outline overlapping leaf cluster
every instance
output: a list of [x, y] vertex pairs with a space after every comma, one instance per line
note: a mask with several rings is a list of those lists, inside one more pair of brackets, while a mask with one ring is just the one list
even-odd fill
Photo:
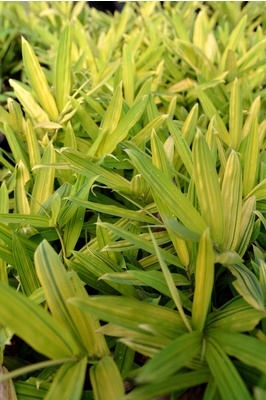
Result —
[[[9, 79], [10, 90], [0, 97], [8, 102], [0, 108], [0, 125], [11, 150], [1, 150], [0, 227], [0, 340], [1, 362], [0, 391], [6, 399], [42, 399], [148, 400], [168, 394], [172, 400], [177, 399], [189, 388], [201, 386], [203, 399], [264, 399], [266, 392], [266, 344], [265, 303], [266, 279], [265, 246], [266, 241], [265, 62], [265, 40], [266, 8], [263, 3], [199, 3], [168, 3], [150, 2], [126, 4], [121, 14], [111, 16], [89, 8], [85, 3], [29, 2], [27, 6], [18, 3], [0, 4], [3, 23], [0, 40], [9, 40], [0, 55], [4, 61], [8, 47], [11, 60], [13, 32], [21, 34], [22, 61], [14, 69], [21, 72], [21, 80]], [[10, 349], [10, 339], [17, 348], [15, 356]]]

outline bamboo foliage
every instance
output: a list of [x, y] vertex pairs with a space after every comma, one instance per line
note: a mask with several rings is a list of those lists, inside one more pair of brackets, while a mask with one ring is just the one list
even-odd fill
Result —
[[265, 237], [266, 173], [265, 140], [265, 5], [257, 2], [153, 2], [125, 3], [121, 12], [103, 13], [82, 2], [0, 2], [0, 62], [1, 66], [0, 121], [0, 399], [115, 399], [142, 400], [190, 397], [192, 389], [205, 399], [265, 399], [265, 342]]

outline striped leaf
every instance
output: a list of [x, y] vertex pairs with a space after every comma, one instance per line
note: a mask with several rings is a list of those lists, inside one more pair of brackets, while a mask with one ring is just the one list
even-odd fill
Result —
[[10, 78], [9, 82], [11, 87], [14, 89], [16, 96], [22, 105], [26, 113], [34, 120], [36, 120], [40, 122], [43, 121], [49, 121], [49, 118], [47, 114], [39, 105], [34, 99], [34, 98], [30, 92], [30, 91], [25, 89], [20, 83]]
[[87, 354], [92, 357], [97, 357], [106, 353], [106, 349], [104, 346], [104, 341], [103, 337], [95, 334], [95, 330], [100, 327], [97, 321], [89, 315], [85, 314], [81, 311], [76, 310], [67, 303], [67, 299], [78, 295], [81, 299], [86, 297], [86, 293], [80, 285], [77, 277], [73, 278], [74, 286], [71, 282], [64, 267], [57, 254], [45, 239], [38, 247], [34, 257], [37, 274], [43, 288], [49, 308], [54, 318], [63, 326], [67, 329], [73, 339], [75, 340], [76, 350], [80, 354]]
[[16, 267], [23, 293], [29, 296], [36, 291], [40, 286], [33, 263], [27, 251], [22, 244], [18, 235], [13, 232], [13, 236], [12, 249], [15, 263], [14, 266]]
[[207, 143], [204, 137], [199, 130], [194, 141], [192, 157], [193, 155], [193, 169], [194, 177], [201, 213], [208, 227], [210, 227], [210, 234], [215, 243], [222, 244], [224, 236], [224, 220], [221, 196], [216, 170], [213, 161], [212, 156]]
[[257, 119], [258, 118], [254, 117], [251, 124], [250, 131], [248, 136], [248, 140], [244, 158], [243, 179], [243, 196], [246, 196], [255, 186], [257, 182], [258, 174], [259, 149], [258, 140], [258, 124]]
[[195, 288], [193, 300], [192, 313], [192, 325], [196, 331], [202, 331], [204, 327], [207, 314], [209, 310], [211, 297], [212, 292], [214, 283], [214, 258], [211, 240], [210, 241], [210, 236], [209, 229], [206, 229], [201, 238], [199, 244], [197, 259], [196, 263], [195, 280]]
[[[41, 156], [37, 138], [36, 133], [32, 126], [31, 121], [27, 118], [25, 132], [28, 149], [29, 159], [29, 163], [31, 168], [41, 163]], [[36, 175], [36, 171], [33, 171], [33, 175]]]
[[[5, 324], [14, 332], [33, 348], [42, 354], [52, 359], [68, 357], [75, 354], [76, 346], [72, 338], [67, 330], [63, 328], [61, 324], [54, 320], [49, 313], [45, 311], [42, 307], [37, 305], [20, 293], [0, 282], [0, 316], [1, 322]], [[23, 324], [20, 322], [23, 318]]]
[[130, 50], [127, 44], [126, 43], [123, 47], [123, 57], [122, 61], [123, 69], [123, 84], [124, 88], [125, 100], [130, 107], [133, 105], [134, 97], [134, 65], [133, 58], [132, 58]]
[[217, 130], [220, 137], [223, 142], [229, 146], [230, 146], [230, 142], [231, 142], [229, 134], [225, 125], [217, 110], [211, 101], [205, 93], [198, 87], [196, 87], [196, 91], [204, 111], [210, 121], [215, 115], [215, 125], [217, 126]]
[[231, 50], [235, 50], [238, 44], [245, 29], [247, 21], [247, 15], [244, 15], [242, 19], [240, 20], [238, 24], [232, 32], [226, 47], [222, 55], [220, 66], [220, 71], [224, 71], [227, 55], [228, 51]]
[[62, 112], [68, 100], [67, 96], [70, 94], [71, 86], [71, 57], [72, 37], [72, 33], [71, 24], [67, 23], [61, 34], [58, 49], [56, 58], [55, 79], [55, 89], [56, 99], [57, 105], [59, 112]]
[[60, 398], [66, 400], [79, 400], [81, 397], [83, 389], [86, 372], [87, 363], [87, 359], [83, 357], [79, 362], [73, 363], [66, 363], [61, 366], [57, 372], [50, 387], [48, 392], [44, 398], [48, 400], [58, 399]]
[[94, 400], [123, 400], [125, 395], [124, 387], [122, 379], [116, 364], [111, 357], [104, 357], [95, 365], [90, 369], [90, 375], [91, 383], [93, 390]]
[[146, 302], [140, 301], [126, 297], [110, 296], [97, 296], [90, 296], [89, 299], [85, 300], [78, 298], [69, 299], [68, 302], [74, 305], [74, 306], [94, 315], [101, 319], [140, 333], [145, 332], [148, 326], [154, 333], [158, 329], [162, 328], [167, 331], [167, 336], [173, 331], [175, 335], [187, 332], [182, 319], [178, 313], [166, 307], [152, 305]]
[[223, 248], [226, 250], [234, 250], [238, 242], [241, 219], [242, 201], [242, 174], [240, 162], [237, 153], [233, 150], [232, 150], [227, 162], [224, 176], [221, 194], [222, 200], [223, 209], [225, 224], [225, 231], [224, 235]]
[[229, 120], [229, 132], [231, 141], [231, 145], [234, 150], [238, 151], [240, 144], [242, 136], [243, 113], [242, 110], [242, 97], [239, 83], [236, 78], [232, 86], [230, 97]]
[[190, 332], [180, 336], [159, 352], [150, 360], [145, 364], [137, 378], [138, 382], [143, 383], [156, 381], [159, 377], [160, 380], [166, 379], [178, 370], [192, 359], [200, 354], [202, 346], [202, 334], [199, 332]]
[[241, 214], [241, 219], [239, 231], [239, 237], [237, 242], [236, 249], [237, 252], [242, 258], [245, 253], [249, 244], [250, 239], [252, 234], [255, 218], [255, 216], [254, 212], [256, 208], [256, 198], [257, 197], [253, 196], [249, 198], [243, 203]]
[[9, 145], [16, 163], [17, 163], [21, 160], [26, 168], [29, 169], [29, 164], [27, 155], [21, 141], [20, 141], [18, 137], [13, 131], [9, 125], [5, 124], [4, 127], [5, 134]]
[[147, 105], [148, 97], [144, 96], [133, 105], [132, 107], [120, 121], [114, 131], [108, 135], [104, 144], [101, 154], [105, 153], [110, 154], [114, 151], [118, 144], [120, 142], [126, 138], [130, 129], [134, 126], [141, 117]]
[[212, 337], [223, 349], [228, 355], [235, 357], [240, 360], [244, 363], [258, 369], [263, 373], [266, 369], [266, 348], [264, 344], [256, 338], [250, 336], [237, 333], [232, 333], [225, 331], [220, 331], [216, 330], [208, 330], [208, 335]]
[[228, 400], [229, 398], [233, 400], [245, 399], [246, 400], [251, 400], [251, 397], [246, 386], [245, 385], [237, 370], [226, 354], [222, 348], [215, 340], [208, 336], [206, 342], [205, 357], [208, 364], [212, 375], [214, 379], [217, 384], [220, 394], [223, 400]]
[[249, 304], [259, 311], [265, 311], [263, 294], [261, 286], [255, 274], [253, 274], [243, 263], [238, 265], [228, 265], [227, 267], [237, 280], [233, 281], [233, 285], [237, 291], [245, 300]]
[[[150, 241], [140, 236], [127, 231], [126, 230], [112, 224], [106, 223], [101, 223], [101, 225], [107, 228], [112, 232], [116, 233], [118, 236], [122, 237], [129, 242], [132, 243], [138, 247], [136, 248], [141, 248], [146, 251], [152, 254], [156, 254], [154, 247]], [[163, 249], [159, 249], [166, 262], [170, 263], [179, 267], [183, 269], [184, 267], [183, 265], [177, 257], [173, 255], [169, 252]], [[109, 248], [109, 247], [104, 250], [108, 250], [112, 248]], [[113, 246], [112, 250], [114, 250]]]
[[14, 100], [9, 98], [8, 101], [8, 107], [10, 115], [11, 121], [11, 125], [13, 130], [18, 133], [22, 133], [23, 127], [23, 116], [21, 108], [19, 104], [15, 101]]
[[201, 234], [206, 226], [204, 221], [196, 210], [181, 192], [174, 184], [172, 181], [168, 180], [162, 172], [157, 168], [145, 157], [136, 151], [131, 150], [127, 150], [127, 152], [134, 165], [143, 176], [155, 192], [160, 195], [161, 200], [168, 206], [171, 211], [183, 224], [196, 232]]
[[30, 208], [27, 197], [25, 187], [30, 178], [29, 172], [21, 160], [20, 160], [16, 168], [15, 176], [16, 175], [14, 194], [15, 200], [15, 212], [18, 213], [25, 214], [29, 214], [30, 212]]
[[188, 172], [191, 177], [193, 168], [192, 163], [192, 154], [187, 142], [182, 135], [182, 134], [177, 126], [174, 122], [169, 119], [168, 118], [167, 125], [170, 132], [174, 137], [175, 141], [175, 145], [176, 149]]
[[[175, 236], [170, 229], [168, 231], [167, 220], [165, 222], [162, 216], [163, 215], [171, 214], [171, 211], [165, 203], [161, 201], [160, 196], [158, 196], [156, 192], [152, 188], [152, 194], [157, 206], [159, 212], [162, 218], [174, 246], [177, 252], [177, 254], [184, 266], [187, 267], [189, 263], [189, 256], [186, 244], [184, 240], [180, 238]], [[153, 164], [164, 173], [166, 177], [170, 180], [172, 179], [172, 176], [168, 161], [165, 153], [164, 148], [160, 140], [154, 130], [151, 137], [151, 144]]]
[[192, 330], [191, 326], [184, 312], [181, 302], [179, 293], [176, 287], [171, 274], [162, 256], [161, 255], [158, 245], [151, 231], [150, 232], [150, 233], [155, 250], [163, 273], [172, 298], [183, 321], [189, 332], [193, 331]]
[[[39, 210], [41, 205], [51, 196], [53, 192], [55, 172], [54, 168], [39, 168], [36, 173], [35, 182], [32, 191], [32, 195], [30, 207], [32, 213], [37, 213]], [[46, 164], [55, 163], [56, 157], [54, 149], [52, 142], [50, 142], [46, 148], [42, 157], [41, 164]]]
[[[9, 198], [7, 189], [5, 181], [1, 184], [0, 191], [0, 210], [1, 214], [8, 214], [9, 210]], [[8, 283], [7, 264], [5, 258], [3, 258], [1, 254], [1, 249], [0, 252], [0, 282], [7, 283]], [[4, 243], [0, 238], [0, 246], [5, 244]], [[5, 248], [6, 250], [6, 245]]]
[[29, 80], [32, 88], [37, 97], [38, 101], [49, 116], [53, 122], [58, 119], [58, 112], [55, 100], [48, 85], [46, 78], [42, 70], [38, 60], [32, 48], [28, 42], [22, 37], [22, 51], [24, 66]]

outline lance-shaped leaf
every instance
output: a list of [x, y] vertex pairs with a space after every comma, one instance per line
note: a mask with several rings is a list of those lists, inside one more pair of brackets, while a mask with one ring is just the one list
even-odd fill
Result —
[[143, 383], [148, 382], [156, 381], [158, 378], [163, 380], [167, 378], [177, 371], [192, 359], [200, 354], [202, 346], [202, 334], [199, 332], [191, 332], [180, 336], [159, 352], [150, 360], [145, 364], [137, 378], [139, 382]]
[[97, 356], [98, 352], [97, 339], [95, 335], [95, 324], [93, 319], [89, 317], [85, 319], [82, 312], [76, 310], [67, 303], [67, 299], [76, 296], [77, 294], [70, 280], [64, 267], [57, 254], [45, 239], [38, 247], [35, 254], [35, 259], [36, 271], [43, 288], [49, 307], [54, 318], [60, 322], [71, 334], [75, 341], [79, 354], [84, 354], [88, 353], [92, 356]]
[[92, 314], [105, 321], [110, 322], [137, 332], [141, 333], [150, 327], [151, 330], [155, 332], [162, 328], [167, 336], [175, 331], [175, 334], [184, 333], [187, 331], [182, 319], [178, 313], [165, 307], [153, 305], [145, 302], [132, 299], [127, 297], [109, 296], [97, 296], [92, 296], [86, 300], [78, 298], [69, 299], [68, 302], [85, 311]]
[[256, 338], [246, 335], [237, 333], [233, 333], [226, 331], [214, 329], [212, 330], [208, 330], [208, 335], [212, 337], [223, 349], [228, 355], [235, 357], [242, 361], [244, 363], [258, 369], [263, 373], [266, 369], [266, 345]]
[[51, 315], [42, 308], [20, 293], [0, 282], [0, 317], [1, 323], [5, 324], [14, 332], [33, 348], [40, 353], [52, 359], [68, 357], [77, 353], [76, 345], [68, 331], [59, 323], [51, 317]]
[[[152, 254], [156, 254], [155, 250], [151, 242], [143, 237], [139, 237], [139, 235], [137, 235], [119, 227], [120, 226], [116, 226], [113, 224], [105, 223], [101, 223], [101, 225], [107, 228], [112, 232], [113, 232], [119, 236], [123, 237], [124, 239], [137, 246], [137, 248], [141, 248], [146, 251]], [[165, 261], [181, 268], [184, 268], [183, 264], [180, 261], [177, 257], [171, 254], [171, 253], [164, 249], [160, 249], [160, 251]], [[105, 249], [105, 250], [109, 250], [108, 245]], [[114, 250], [113, 245], [110, 249]]]
[[232, 147], [236, 151], [238, 151], [240, 145], [242, 134], [243, 113], [242, 110], [242, 97], [240, 88], [239, 83], [236, 78], [233, 84], [230, 97], [229, 120], [229, 131]]
[[176, 391], [179, 392], [189, 388], [195, 387], [207, 382], [211, 379], [211, 376], [208, 368], [201, 368], [197, 370], [190, 372], [184, 372], [173, 375], [164, 380], [160, 381], [160, 375], [156, 380], [149, 384], [139, 386], [129, 393], [126, 398], [128, 400], [146, 400], [150, 398], [156, 398], [159, 396], [164, 396]]
[[8, 107], [11, 119], [11, 123], [12, 127], [13, 130], [18, 133], [22, 133], [23, 125], [23, 116], [22, 112], [21, 107], [17, 102], [12, 99], [9, 98], [8, 101]]
[[[171, 171], [168, 160], [166, 156], [164, 148], [162, 143], [154, 131], [153, 130], [151, 138], [151, 142], [152, 156], [153, 164], [164, 173], [166, 177], [170, 180], [172, 179]], [[167, 221], [162, 220], [165, 224], [173, 244], [177, 252], [177, 254], [184, 266], [187, 267], [189, 263], [189, 256], [186, 244], [184, 240], [179, 238], [172, 234], [171, 230], [168, 230]], [[160, 196], [158, 196], [156, 192], [152, 188], [152, 194], [157, 206], [159, 212], [161, 216], [165, 214], [171, 214], [171, 211], [164, 202], [161, 201]]]
[[144, 96], [139, 100], [128, 110], [126, 114], [119, 122], [116, 128], [107, 136], [101, 152], [101, 154], [105, 154], [105, 153], [109, 154], [113, 152], [117, 146], [119, 142], [125, 139], [128, 134], [129, 130], [134, 126], [141, 117], [146, 107], [148, 99], [148, 96]]
[[48, 85], [46, 78], [42, 70], [38, 60], [32, 48], [28, 42], [22, 37], [22, 51], [24, 66], [29, 80], [32, 88], [37, 97], [38, 101], [47, 113], [52, 120], [55, 121], [58, 119], [58, 112], [55, 100]]
[[207, 143], [204, 137], [199, 130], [194, 140], [193, 151], [193, 171], [197, 194], [202, 215], [207, 225], [210, 229], [211, 236], [214, 241], [219, 244], [222, 244], [224, 236], [224, 221], [222, 203], [220, 190], [215, 166], [213, 162], [212, 156]]
[[60, 398], [66, 400], [80, 400], [82, 393], [85, 377], [87, 364], [87, 360], [88, 359], [84, 358], [80, 361], [75, 363], [69, 363], [63, 364], [57, 372], [52, 383], [48, 392], [45, 397], [46, 400], [52, 400]]
[[198, 233], [202, 234], [202, 233], [206, 227], [205, 221], [182, 193], [179, 188], [176, 187], [172, 181], [166, 178], [164, 174], [149, 161], [145, 156], [133, 150], [127, 150], [127, 152], [134, 165], [147, 181], [152, 189], [158, 194], [163, 202], [167, 204], [172, 213], [180, 219], [184, 225]]
[[23, 147], [22, 143], [18, 137], [13, 131], [9, 125], [5, 124], [4, 127], [5, 134], [9, 145], [13, 155], [16, 163], [20, 163], [19, 162], [21, 159], [22, 161], [25, 166], [29, 171], [29, 164], [27, 155], [24, 148]]
[[94, 400], [123, 400], [125, 395], [124, 387], [122, 379], [116, 364], [111, 357], [105, 356], [107, 357], [102, 358], [99, 362], [90, 369], [90, 377], [93, 390]]
[[211, 240], [210, 239], [209, 228], [203, 234], [200, 240], [199, 245], [197, 259], [196, 263], [195, 280], [195, 287], [192, 310], [192, 323], [193, 327], [197, 330], [202, 331], [204, 327], [207, 314], [209, 309], [211, 297], [214, 281], [214, 258]]
[[191, 177], [193, 168], [192, 163], [192, 154], [187, 142], [180, 131], [176, 124], [174, 124], [174, 122], [169, 119], [168, 118], [167, 124], [170, 132], [174, 137], [176, 150], [177, 150], [180, 157], [188, 172]]
[[82, 154], [71, 149], [63, 149], [60, 154], [65, 161], [77, 172], [90, 178], [95, 178], [95, 176], [99, 176], [96, 180], [115, 190], [120, 190], [124, 193], [130, 193], [130, 183], [126, 179], [119, 175], [104, 168], [93, 162], [87, 157]]
[[[41, 158], [40, 151], [37, 138], [36, 133], [33, 128], [30, 120], [28, 119], [27, 118], [25, 132], [27, 144], [28, 145], [29, 161], [30, 167], [33, 168], [33, 167], [41, 162]], [[35, 175], [36, 173], [34, 170], [33, 174]]]
[[251, 397], [245, 384], [235, 367], [224, 351], [218, 343], [210, 337], [207, 337], [206, 344], [205, 356], [211, 372], [216, 382], [221, 396], [223, 400], [228, 400], [229, 398], [233, 400], [245, 399], [246, 400], [251, 400]]
[[250, 131], [248, 137], [248, 141], [246, 150], [244, 158], [243, 179], [243, 195], [246, 196], [253, 189], [257, 182], [258, 172], [259, 151], [258, 136], [258, 122], [256, 117], [254, 117], [251, 124]]
[[245, 253], [249, 244], [253, 229], [255, 219], [255, 215], [254, 212], [256, 208], [256, 197], [254, 196], [249, 197], [244, 203], [242, 207], [240, 227], [239, 230], [239, 236], [236, 248], [237, 253], [238, 253], [242, 258]]
[[241, 296], [245, 299], [245, 301], [254, 307], [255, 309], [263, 311], [265, 310], [264, 305], [264, 300], [262, 291], [261, 286], [255, 274], [250, 271], [243, 263], [238, 265], [227, 265], [228, 268], [231, 272], [237, 279], [233, 281], [233, 285]]
[[231, 50], [235, 50], [244, 31], [246, 26], [247, 20], [247, 15], [244, 15], [242, 19], [240, 20], [238, 24], [234, 29], [231, 34], [229, 40], [225, 49], [222, 55], [220, 66], [220, 71], [224, 71], [228, 51]]
[[236, 297], [227, 303], [222, 307], [220, 309], [213, 312], [208, 316], [206, 324], [206, 328], [214, 328], [218, 330], [224, 330], [230, 332], [244, 332], [249, 331], [254, 329], [255, 327], [263, 317], [263, 312], [255, 309], [240, 297]]
[[25, 187], [26, 183], [30, 180], [30, 176], [28, 171], [27, 169], [21, 160], [20, 160], [16, 168], [16, 176], [14, 196], [15, 198], [15, 212], [18, 213], [25, 214], [29, 214], [30, 212], [30, 208], [27, 197]]
[[12, 247], [15, 264], [14, 266], [16, 267], [23, 292], [29, 297], [34, 291], [40, 287], [40, 286], [33, 263], [27, 251], [22, 244], [20, 239], [18, 235], [13, 232], [13, 243]]
[[11, 87], [14, 89], [16, 96], [22, 105], [24, 109], [27, 113], [29, 115], [35, 120], [40, 121], [48, 121], [49, 119], [48, 115], [46, 113], [39, 105], [34, 99], [34, 98], [30, 92], [30, 91], [25, 89], [20, 83], [10, 78], [9, 82]]
[[[2, 400], [17, 400], [17, 397], [14, 385], [12, 379], [11, 380], [10, 378], [3, 382], [0, 382], [0, 395]], [[5, 366], [1, 366], [0, 369], [0, 377], [9, 372]]]
[[134, 69], [133, 58], [132, 58], [130, 50], [127, 44], [126, 43], [123, 47], [123, 82], [125, 95], [125, 99], [128, 105], [131, 107], [133, 103], [134, 99]]
[[[35, 181], [32, 192], [31, 205], [31, 212], [36, 214], [39, 210], [41, 205], [52, 195], [53, 191], [55, 172], [54, 168], [39, 168], [36, 174]], [[42, 159], [42, 164], [46, 164], [55, 163], [56, 159], [56, 156], [52, 142], [49, 143], [44, 152]]]
[[72, 37], [71, 26], [68, 22], [62, 32], [59, 43], [56, 60], [55, 86], [56, 100], [59, 112], [61, 112], [68, 101], [67, 97], [70, 93], [71, 87], [71, 55]]
[[234, 250], [238, 242], [241, 219], [242, 201], [242, 174], [240, 162], [238, 156], [236, 152], [232, 150], [227, 162], [224, 176], [221, 194], [224, 217], [225, 225], [225, 231], [224, 235], [223, 248], [227, 250], [229, 249]]
[[196, 91], [202, 106], [205, 113], [208, 117], [210, 121], [215, 115], [215, 120], [214, 124], [217, 128], [219, 136], [220, 136], [221, 140], [229, 146], [230, 146], [230, 142], [231, 142], [229, 134], [225, 125], [217, 110], [210, 99], [208, 97], [199, 87], [196, 87]]

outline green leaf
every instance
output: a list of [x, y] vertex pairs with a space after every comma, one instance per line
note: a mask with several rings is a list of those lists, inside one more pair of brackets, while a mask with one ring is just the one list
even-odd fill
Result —
[[242, 133], [243, 116], [242, 105], [242, 99], [240, 87], [237, 79], [236, 78], [232, 86], [230, 98], [229, 121], [229, 132], [232, 144], [232, 148], [236, 151], [238, 151], [240, 145]]
[[127, 152], [134, 165], [147, 181], [155, 192], [160, 195], [161, 200], [168, 206], [172, 213], [178, 217], [184, 225], [198, 233], [201, 234], [206, 226], [204, 221], [200, 215], [177, 187], [168, 179], [166, 179], [165, 175], [157, 168], [145, 157], [141, 154], [132, 150], [127, 150]]
[[[75, 354], [76, 349], [76, 345], [72, 338], [66, 329], [51, 317], [51, 315], [42, 308], [20, 293], [0, 282], [0, 322], [6, 325], [34, 349], [44, 355], [52, 359], [68, 357]], [[23, 319], [23, 325], [21, 322]]]
[[150, 232], [150, 233], [155, 250], [163, 273], [172, 298], [183, 320], [185, 325], [190, 333], [192, 330], [191, 325], [190, 325], [182, 307], [180, 297], [172, 277], [171, 273], [168, 268], [161, 254], [157, 243], [151, 231]]
[[202, 334], [199, 332], [191, 332], [180, 336], [159, 352], [150, 360], [145, 364], [137, 378], [140, 383], [153, 382], [159, 379], [161, 380], [166, 379], [181, 368], [193, 358], [199, 355], [201, 351], [202, 345]]
[[222, 202], [225, 224], [225, 229], [223, 245], [223, 249], [235, 249], [239, 238], [239, 234], [241, 221], [242, 199], [242, 177], [240, 161], [236, 152], [233, 149], [227, 161], [223, 182], [221, 194]]
[[71, 24], [67, 23], [62, 32], [60, 38], [56, 59], [55, 85], [56, 100], [59, 112], [61, 112], [66, 104], [68, 100], [67, 96], [70, 94], [71, 86], [71, 57], [72, 37], [72, 33]]
[[[80, 313], [74, 312], [73, 308], [70, 308], [66, 300], [76, 295], [76, 293], [72, 284], [68, 277], [64, 267], [57, 254], [45, 239], [38, 247], [34, 257], [37, 274], [43, 288], [48, 305], [52, 315], [71, 335], [76, 345], [76, 350], [78, 353], [83, 355], [87, 353], [86, 347], [82, 340], [80, 333], [83, 322], [82, 314]], [[94, 354], [93, 342], [89, 353]]]
[[49, 218], [45, 216], [40, 215], [28, 214], [18, 214], [12, 213], [14, 214], [0, 214], [0, 217], [1, 221], [7, 223], [12, 224], [16, 223], [21, 224], [25, 224], [30, 225], [36, 227], [48, 228], [50, 225]]
[[123, 400], [125, 395], [123, 382], [121, 376], [117, 367], [115, 363], [111, 357], [104, 357], [95, 365], [90, 369], [90, 377], [93, 390], [94, 398], [96, 400]]
[[[31, 212], [34, 214], [38, 212], [42, 204], [52, 195], [53, 191], [54, 182], [55, 174], [55, 170], [52, 168], [42, 168], [37, 170], [35, 181], [32, 191], [31, 205]], [[46, 164], [55, 163], [56, 159], [56, 156], [52, 142], [49, 143], [44, 152], [41, 162], [42, 164]]]
[[120, 142], [126, 138], [130, 129], [136, 124], [141, 117], [146, 107], [148, 99], [148, 96], [144, 96], [135, 103], [129, 110], [126, 114], [119, 122], [116, 128], [107, 136], [100, 155], [107, 154], [111, 154], [116, 148], [119, 142]]
[[221, 396], [223, 400], [228, 400], [229, 398], [233, 400], [245, 399], [246, 400], [251, 400], [251, 397], [246, 387], [237, 370], [224, 351], [218, 343], [210, 337], [208, 335], [206, 342], [205, 356], [211, 372], [216, 382]]
[[123, 56], [122, 60], [123, 72], [123, 82], [125, 95], [125, 99], [127, 103], [130, 107], [133, 105], [134, 97], [134, 72], [133, 68], [134, 68], [133, 58], [132, 58], [130, 50], [127, 44], [126, 43], [123, 47]]
[[208, 368], [202, 368], [195, 371], [189, 372], [184, 372], [176, 374], [167, 378], [166, 380], [160, 381], [159, 376], [156, 381], [146, 385], [142, 385], [136, 388], [132, 391], [126, 396], [126, 400], [146, 400], [151, 398], [155, 398], [159, 396], [163, 396], [176, 391], [184, 391], [185, 389], [189, 389], [193, 387], [196, 387], [209, 381], [211, 378], [211, 376]]
[[[156, 254], [155, 250], [152, 244], [147, 239], [139, 237], [139, 235], [134, 234], [112, 224], [106, 223], [101, 223], [102, 226], [107, 228], [119, 236], [123, 237], [124, 239], [137, 246], [137, 248], [140, 248], [152, 254]], [[181, 268], [183, 268], [182, 264], [177, 257], [171, 254], [167, 251], [163, 249], [159, 249], [165, 261]], [[110, 248], [106, 248], [107, 251]]]
[[44, 109], [53, 121], [56, 121], [58, 118], [58, 112], [56, 104], [53, 96], [48, 85], [46, 78], [34, 53], [32, 48], [28, 42], [22, 37], [22, 50], [23, 60], [26, 72], [32, 88], [36, 95], [39, 102]]
[[218, 179], [215, 166], [213, 162], [212, 156], [207, 143], [204, 137], [200, 131], [198, 131], [193, 144], [193, 171], [197, 194], [202, 215], [208, 227], [210, 227], [210, 234], [215, 243], [222, 244], [224, 236], [224, 220], [221, 196]]
[[169, 119], [168, 119], [167, 123], [170, 133], [174, 136], [176, 149], [190, 176], [192, 176], [193, 165], [192, 164], [192, 154], [188, 144], [177, 126], [174, 122]]
[[210, 121], [215, 115], [215, 121], [214, 123], [217, 127], [218, 133], [222, 141], [229, 146], [231, 141], [229, 135], [229, 134], [225, 125], [217, 110], [210, 99], [208, 97], [199, 87], [196, 87], [196, 91], [202, 106], [205, 113], [208, 117]]
[[132, 299], [126, 297], [110, 296], [92, 296], [87, 300], [77, 298], [69, 299], [68, 302], [83, 310], [92, 314], [103, 320], [114, 323], [140, 333], [144, 331], [149, 327], [156, 332], [157, 329], [163, 328], [168, 336], [171, 332], [180, 333], [185, 333], [186, 329], [182, 320], [178, 313], [164, 307], [152, 305], [145, 302]]
[[255, 309], [250, 305], [245, 302], [243, 298], [235, 297], [234, 299], [227, 303], [222, 307], [218, 310], [214, 310], [208, 317], [206, 323], [206, 328], [215, 328], [218, 330], [225, 330], [231, 332], [244, 332], [249, 331], [254, 329], [255, 327], [263, 317], [263, 312]]
[[58, 399], [60, 398], [66, 400], [80, 400], [82, 394], [84, 383], [86, 371], [87, 364], [87, 360], [88, 359], [84, 358], [80, 361], [75, 363], [69, 363], [63, 364], [57, 372], [46, 396], [45, 395], [45, 399], [50, 400]]
[[19, 280], [21, 284], [23, 292], [28, 296], [35, 292], [40, 286], [33, 263], [27, 251], [22, 244], [18, 235], [13, 232], [13, 238], [12, 249], [15, 263], [14, 265], [16, 268], [19, 276]]
[[264, 300], [262, 290], [259, 282], [255, 274], [250, 271], [243, 263], [238, 265], [228, 265], [227, 267], [231, 272], [237, 279], [233, 281], [233, 285], [241, 296], [245, 299], [245, 301], [251, 305], [256, 309], [261, 311], [265, 311], [264, 304]]
[[195, 289], [193, 301], [192, 312], [192, 325], [196, 331], [197, 330], [202, 331], [204, 327], [206, 318], [210, 305], [211, 296], [213, 288], [214, 282], [214, 258], [211, 240], [210, 241], [210, 236], [209, 229], [206, 229], [201, 238], [199, 244], [198, 253], [196, 262], [195, 281]]
[[266, 369], [266, 349], [265, 344], [256, 338], [244, 334], [232, 333], [215, 329], [211, 330], [208, 330], [208, 336], [212, 337], [223, 349], [227, 354], [238, 359], [244, 363], [257, 369], [264, 373]]

